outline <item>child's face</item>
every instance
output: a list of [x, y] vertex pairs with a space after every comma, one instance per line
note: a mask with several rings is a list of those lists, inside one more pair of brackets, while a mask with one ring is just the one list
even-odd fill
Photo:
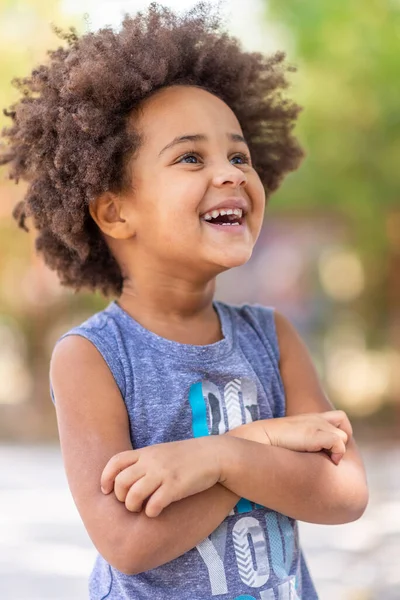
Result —
[[[142, 108], [132, 119], [142, 138], [142, 144], [131, 164], [133, 189], [130, 194], [134, 234], [132, 241], [132, 257], [136, 266], [161, 268], [165, 272], [204, 277], [214, 276], [223, 270], [241, 265], [249, 259], [261, 228], [265, 204], [265, 193], [258, 175], [251, 165], [250, 155], [239, 123], [233, 112], [222, 100], [199, 88], [174, 86], [162, 90], [144, 102]], [[229, 210], [228, 214], [218, 216], [216, 221], [217, 210]], [[236, 224], [222, 226], [222, 222], [230, 221]]]

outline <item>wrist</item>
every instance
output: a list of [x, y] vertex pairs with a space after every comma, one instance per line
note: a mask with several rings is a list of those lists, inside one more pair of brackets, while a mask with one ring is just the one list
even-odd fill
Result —
[[234, 436], [220, 435], [218, 437], [220, 442], [218, 454], [218, 468], [219, 478], [218, 483], [223, 485], [226, 481], [231, 479], [232, 473], [235, 469], [241, 455], [248, 440]]
[[270, 437], [264, 422], [272, 420], [270, 419], [266, 420], [261, 420], [252, 422], [238, 427], [230, 431], [225, 434], [230, 436], [239, 438], [267, 445], [272, 445]]

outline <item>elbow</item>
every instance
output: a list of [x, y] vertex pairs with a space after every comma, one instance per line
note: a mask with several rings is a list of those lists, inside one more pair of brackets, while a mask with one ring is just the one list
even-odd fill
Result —
[[137, 539], [136, 535], [126, 536], [125, 532], [116, 527], [111, 535], [92, 535], [91, 538], [96, 549], [102, 558], [113, 568], [125, 575], [137, 575], [146, 570], [144, 563], [146, 559], [145, 552], [145, 548], [140, 548], [141, 544], [131, 544], [128, 540]]
[[131, 547], [128, 552], [122, 552], [116, 553], [115, 551], [111, 552], [99, 552], [108, 563], [115, 569], [125, 575], [130, 576], [137, 575], [141, 573], [146, 570], [141, 563], [142, 562], [139, 558], [134, 556]]
[[332, 520], [330, 520], [330, 524], [344, 524], [356, 521], [362, 517], [368, 505], [369, 499], [369, 492], [366, 482], [363, 482], [354, 487], [351, 491], [347, 490], [343, 491], [340, 498], [338, 498], [336, 506], [332, 510]]
[[130, 576], [134, 576], [139, 575], [153, 569], [166, 563], [162, 562], [164, 561], [156, 562], [154, 561], [152, 556], [142, 556], [138, 557], [130, 557], [130, 560], [126, 561], [126, 557], [121, 557], [114, 564], [110, 563], [113, 567], [125, 575]]
[[165, 548], [160, 542], [159, 528], [157, 526], [156, 519], [153, 521], [146, 517], [143, 511], [139, 513], [133, 513], [128, 511], [123, 503], [119, 502], [114, 494], [104, 495], [99, 493], [95, 504], [88, 518], [84, 520], [85, 525], [92, 542], [100, 556], [113, 568], [125, 575], [129, 576], [136, 575], [162, 564], [163, 552]]
[[369, 499], [369, 493], [368, 488], [366, 483], [358, 492], [348, 512], [350, 518], [345, 522], [354, 522], [362, 517], [368, 505]]
[[[163, 558], [163, 548], [153, 540], [146, 544], [141, 535], [136, 535], [129, 539], [120, 540], [121, 544], [113, 544], [107, 543], [107, 548], [98, 549], [99, 552], [108, 563], [114, 568], [125, 575], [130, 576], [138, 575], [151, 569], [158, 567], [166, 562]], [[132, 543], [133, 538], [136, 542]]]
[[141, 569], [136, 567], [136, 565], [130, 564], [125, 564], [127, 563], [121, 561], [117, 564], [112, 565], [110, 562], [111, 566], [112, 566], [120, 572], [127, 576], [131, 576], [138, 575], [143, 572]]

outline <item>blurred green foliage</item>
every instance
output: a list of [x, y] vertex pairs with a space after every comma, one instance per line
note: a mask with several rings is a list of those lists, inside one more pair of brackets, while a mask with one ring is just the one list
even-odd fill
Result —
[[283, 34], [283, 45], [288, 47], [290, 60], [300, 69], [293, 79], [295, 96], [304, 109], [297, 129], [308, 156], [298, 172], [290, 177], [273, 203], [283, 208], [328, 208], [340, 212], [353, 226], [357, 243], [368, 256], [380, 255], [381, 260], [385, 260], [386, 246], [385, 218], [388, 210], [400, 207], [400, 171], [398, 164], [400, 153], [400, 123], [398, 75], [398, 64], [400, 53], [400, 4], [394, 0], [338, 0], [334, 2], [326, 0], [269, 0], [266, 4], [267, 19], [278, 24]]

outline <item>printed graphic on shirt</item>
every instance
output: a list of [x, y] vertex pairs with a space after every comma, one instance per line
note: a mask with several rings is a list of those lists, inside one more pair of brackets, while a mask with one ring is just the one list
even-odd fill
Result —
[[228, 382], [221, 393], [218, 387], [209, 381], [199, 382], [190, 386], [189, 399], [192, 410], [194, 438], [203, 435], [222, 434], [243, 424], [259, 419], [259, 410], [257, 398], [257, 389], [255, 383], [248, 378], [234, 379]]
[[[237, 572], [241, 580], [251, 591], [251, 595], [241, 595], [232, 600], [299, 600], [301, 592], [299, 578], [289, 576], [293, 562], [296, 558], [295, 543], [297, 536], [295, 521], [274, 511], [267, 510], [261, 518], [246, 514], [261, 506], [242, 498], [230, 514], [244, 514], [237, 520], [229, 534], [227, 521], [223, 522], [210, 536], [197, 545], [197, 549], [208, 571], [211, 597], [229, 594], [225, 561], [227, 544], [231, 541], [236, 559]], [[232, 429], [260, 418], [256, 383], [247, 378], [235, 378], [227, 383], [222, 390], [210, 381], [197, 382], [190, 387], [189, 400], [192, 412], [192, 425], [194, 437], [223, 434]], [[254, 596], [256, 589], [258, 596]]]
[[[199, 382], [190, 386], [189, 399], [192, 411], [192, 427], [194, 437], [223, 434], [239, 426], [259, 419], [260, 415], [257, 396], [257, 388], [255, 382], [247, 378], [237, 378], [228, 382], [224, 387], [222, 393], [214, 383], [207, 381]], [[244, 513], [251, 511], [258, 506], [245, 499], [241, 499], [231, 514]]]

